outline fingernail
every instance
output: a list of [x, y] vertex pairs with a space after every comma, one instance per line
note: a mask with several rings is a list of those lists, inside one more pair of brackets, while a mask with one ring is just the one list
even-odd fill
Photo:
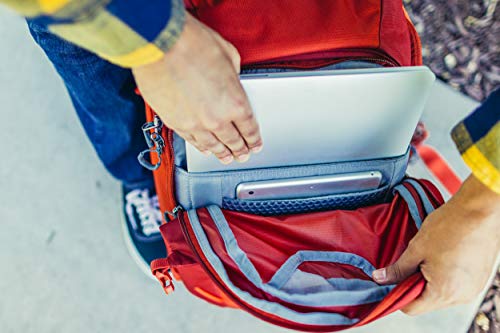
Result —
[[203, 151], [202, 150], [202, 154], [204, 154], [206, 156], [210, 156], [211, 154], [211, 152], [207, 150]]
[[244, 154], [237, 156], [237, 158], [238, 162], [246, 162], [249, 158], [249, 154]]
[[386, 269], [384, 268], [382, 269], [374, 270], [373, 275], [374, 280], [378, 281], [379, 282], [385, 282], [387, 278]]
[[234, 160], [233, 156], [229, 155], [230, 156], [227, 156], [221, 159], [221, 162], [224, 164], [229, 164]]
[[255, 147], [251, 149], [251, 152], [254, 153], [260, 153], [258, 152], [262, 151], [263, 147], [262, 145]]

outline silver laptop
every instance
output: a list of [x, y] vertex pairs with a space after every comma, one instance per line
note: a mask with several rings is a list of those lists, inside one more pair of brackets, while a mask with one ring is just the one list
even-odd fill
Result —
[[186, 144], [187, 166], [189, 172], [204, 172], [272, 167], [374, 159], [401, 155], [405, 153], [422, 112], [435, 77], [426, 66], [414, 67], [298, 72], [241, 75], [241, 81], [260, 126], [264, 149], [258, 154], [252, 154], [250, 160], [244, 163], [234, 162], [228, 165], [223, 165], [213, 156], [206, 157], [190, 144]]

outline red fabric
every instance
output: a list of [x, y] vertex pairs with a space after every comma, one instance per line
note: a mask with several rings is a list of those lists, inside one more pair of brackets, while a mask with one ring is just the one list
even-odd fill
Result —
[[326, 60], [338, 61], [354, 56], [367, 59], [381, 58], [395, 62], [394, 66], [407, 66], [420, 64], [419, 46], [414, 44], [418, 38], [402, 7], [401, 0], [337, 0], [333, 1], [315, 0], [296, 0], [292, 1], [272, 0], [249, 0], [241, 1], [219, 0], [185, 0], [186, 6], [194, 16], [219, 33], [239, 50], [242, 62], [244, 66], [268, 63], [277, 63], [300, 60], [302, 68], [310, 60], [310, 68], [324, 65]]
[[420, 272], [411, 276], [399, 284], [397, 288], [393, 289], [370, 313], [354, 326], [362, 326], [398, 310], [403, 308], [415, 299], [424, 291], [426, 281]]

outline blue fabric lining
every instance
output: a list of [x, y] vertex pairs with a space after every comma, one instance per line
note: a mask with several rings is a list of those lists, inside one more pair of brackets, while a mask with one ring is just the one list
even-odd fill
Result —
[[319, 275], [303, 271], [299, 269], [294, 271], [289, 280], [285, 283], [281, 289], [290, 293], [308, 294], [322, 292], [328, 292], [342, 290], [350, 291], [361, 290], [379, 286], [371, 280], [344, 278], [334, 278], [326, 279]]
[[211, 266], [216, 270], [219, 276], [227, 287], [241, 299], [246, 303], [261, 310], [288, 320], [303, 324], [314, 325], [352, 325], [360, 321], [357, 318], [351, 319], [342, 315], [334, 313], [316, 312], [300, 313], [285, 307], [278, 303], [271, 302], [253, 297], [251, 294], [236, 287], [229, 278], [223, 264], [213, 251], [200, 223], [195, 210], [189, 210], [188, 214], [192, 227], [199, 244]]
[[[209, 206], [208, 209], [216, 226], [224, 242], [227, 251], [229, 255], [238, 266], [241, 271], [249, 281], [259, 288], [287, 302], [300, 305], [315, 307], [338, 306], [348, 306], [364, 304], [380, 301], [395, 286], [378, 286], [375, 288], [357, 291], [340, 291], [319, 293], [307, 295], [299, 294], [291, 294], [268, 284], [264, 284], [259, 274], [247, 256], [238, 245], [234, 235], [231, 230], [223, 214], [218, 206]], [[319, 256], [323, 255], [322, 261], [326, 260], [332, 262], [348, 263], [355, 266], [359, 264], [358, 256], [352, 255], [351, 259], [348, 258], [350, 254], [346, 253], [339, 254], [334, 252], [328, 257], [321, 252], [317, 252]], [[289, 271], [290, 277], [294, 271]]]
[[287, 282], [293, 272], [304, 262], [332, 262], [351, 265], [360, 269], [368, 276], [370, 277], [375, 269], [367, 260], [357, 255], [349, 253], [341, 252], [313, 251], [298, 251], [295, 255], [291, 256], [280, 268], [274, 275], [268, 283], [270, 285], [279, 289]]
[[361, 290], [374, 287], [378, 287], [378, 284], [376, 282], [369, 280], [358, 279], [336, 278], [331, 278], [327, 280], [327, 281], [333, 285], [338, 289], [343, 290], [353, 291], [357, 290]]
[[405, 180], [410, 183], [416, 190], [420, 197], [422, 201], [427, 215], [431, 214], [435, 209], [428, 197], [428, 196], [422, 186], [416, 181], [412, 179]]
[[421, 229], [420, 228], [422, 224], [422, 219], [419, 212], [417, 205], [413, 197], [409, 191], [403, 186], [405, 185], [400, 184], [394, 188], [394, 192], [395, 191], [399, 192], [402, 197], [406, 202], [408, 206], [410, 214], [412, 217], [416, 225], [417, 229]]

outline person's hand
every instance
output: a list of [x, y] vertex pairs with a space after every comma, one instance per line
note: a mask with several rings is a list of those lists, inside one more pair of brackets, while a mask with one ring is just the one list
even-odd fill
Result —
[[155, 111], [166, 125], [207, 155], [212, 153], [225, 164], [231, 163], [234, 158], [241, 162], [248, 160], [250, 153], [262, 150], [262, 142], [257, 122], [239, 80], [240, 62], [239, 54], [235, 47], [214, 31], [186, 13], [186, 23], [179, 39], [160, 61], [133, 69], [135, 79], [144, 99]]
[[378, 270], [373, 273], [374, 280], [380, 284], [394, 284], [400, 282], [420, 269], [427, 283], [422, 295], [404, 308], [403, 312], [414, 315], [457, 304], [466, 303], [473, 300], [485, 286], [491, 273], [500, 249], [500, 196], [489, 189], [473, 176], [470, 176], [463, 185], [459, 192], [448, 202], [427, 217], [421, 228], [397, 262], [387, 268]]

